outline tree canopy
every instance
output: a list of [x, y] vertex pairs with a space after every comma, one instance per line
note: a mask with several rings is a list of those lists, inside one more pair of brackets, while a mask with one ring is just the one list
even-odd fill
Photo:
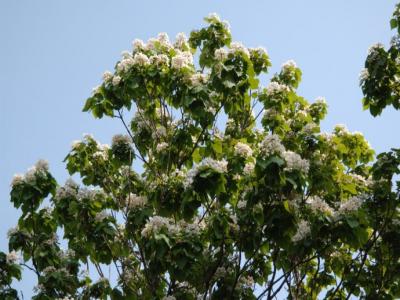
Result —
[[[11, 201], [21, 212], [17, 226], [9, 231], [9, 253], [0, 252], [0, 296], [5, 299], [19, 299], [18, 292], [11, 286], [14, 279], [21, 280], [21, 268], [29, 268], [38, 278], [34, 299], [274, 299], [277, 295], [291, 299], [349, 299], [352, 295], [366, 299], [392, 299], [400, 297], [400, 230], [399, 185], [394, 176], [399, 173], [400, 149], [376, 155], [361, 133], [348, 131], [344, 125], [337, 125], [331, 133], [320, 132], [320, 123], [328, 112], [324, 98], [309, 101], [297, 93], [302, 74], [294, 61], [287, 61], [266, 86], [262, 84], [271, 63], [265, 48], [248, 48], [232, 39], [228, 24], [212, 13], [205, 18], [206, 26], [191, 32], [189, 38], [180, 33], [172, 43], [164, 32], [146, 42], [134, 40], [132, 51], [123, 53], [113, 72], [104, 72], [102, 84], [94, 89], [83, 108], [97, 118], [109, 117], [121, 122], [124, 132], [114, 136], [110, 146], [98, 142], [91, 134], [73, 143], [65, 161], [68, 173], [80, 175], [80, 184], [70, 179], [61, 186], [50, 173], [47, 162], [40, 160], [23, 175], [16, 175], [12, 182]], [[376, 116], [389, 104], [399, 109], [398, 78], [400, 45], [396, 36], [387, 51], [380, 44], [371, 48], [360, 80], [365, 97], [362, 103]], [[400, 32], [400, 16], [398, 5], [390, 24]], [[62, 250], [61, 241], [66, 241], [67, 249]]]

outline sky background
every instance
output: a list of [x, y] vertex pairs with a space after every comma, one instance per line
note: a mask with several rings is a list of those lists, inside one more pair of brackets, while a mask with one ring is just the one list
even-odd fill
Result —
[[[0, 193], [0, 250], [8, 251], [6, 234], [9, 228], [15, 225], [20, 213], [14, 209], [9, 201], [10, 183], [14, 174], [24, 172], [40, 158], [49, 160], [51, 171], [61, 185], [68, 177], [63, 160], [70, 148], [71, 141], [82, 138], [82, 133], [92, 133], [101, 143], [110, 143], [113, 134], [124, 132], [118, 120], [94, 120], [90, 114], [81, 112], [85, 100], [90, 94], [93, 87], [99, 84], [104, 70], [111, 70], [123, 50], [131, 50], [131, 41], [135, 38], [147, 39], [155, 36], [160, 32], [167, 32], [172, 39], [180, 31], [189, 35], [190, 31], [204, 26], [203, 17], [215, 11], [230, 23], [234, 40], [240, 41], [249, 47], [264, 46], [270, 55], [272, 63], [271, 73], [275, 73], [286, 60], [294, 59], [303, 72], [303, 79], [298, 92], [311, 101], [320, 96], [326, 97], [329, 107], [328, 115], [322, 126], [323, 131], [331, 131], [335, 124], [344, 123], [350, 130], [363, 132], [378, 153], [399, 145], [400, 113], [387, 108], [381, 117], [374, 118], [367, 112], [362, 110], [358, 75], [363, 66], [368, 48], [372, 43], [381, 42], [387, 46], [393, 33], [388, 24], [396, 1], [384, 0], [329, 0], [231, 1], [177, 1], [130, 1], [80, 0], [56, 1], [0, 0], [0, 7]], [[23, 291], [26, 300], [30, 298], [35, 280], [30, 274], [22, 283], [14, 285]]]

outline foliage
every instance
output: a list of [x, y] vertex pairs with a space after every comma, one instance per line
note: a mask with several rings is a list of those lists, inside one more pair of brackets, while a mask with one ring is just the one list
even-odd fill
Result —
[[[22, 211], [17, 227], [9, 231], [9, 248], [22, 254], [21, 265], [32, 270], [38, 277], [35, 299], [271, 299], [283, 293], [290, 299], [349, 299], [351, 295], [373, 299], [392, 299], [400, 296], [400, 236], [399, 191], [392, 188], [395, 175], [399, 173], [400, 150], [379, 154], [373, 164], [374, 153], [361, 133], [348, 131], [343, 125], [337, 125], [332, 133], [322, 133], [319, 127], [327, 112], [326, 102], [321, 97], [312, 103], [295, 93], [301, 79], [301, 71], [292, 60], [282, 65], [281, 71], [273, 76], [267, 87], [261, 87], [261, 80], [271, 64], [267, 52], [262, 48], [247, 48], [232, 40], [228, 25], [215, 15], [206, 17], [207, 27], [192, 32], [188, 40], [180, 33], [172, 45], [164, 32], [146, 43], [135, 39], [133, 52], [124, 52], [113, 73], [106, 72], [102, 83], [85, 102], [84, 111], [90, 111], [96, 118], [111, 117], [121, 121], [127, 135], [115, 135], [110, 146], [98, 142], [89, 134], [81, 141], [75, 141], [65, 160], [69, 173], [81, 175], [81, 186], [70, 179], [62, 186], [56, 183], [44, 161], [40, 161], [24, 175], [17, 175], [12, 182], [11, 202]], [[20, 267], [16, 262], [15, 251], [8, 254], [0, 253], [1, 281], [0, 295], [8, 300], [19, 297], [10, 285], [13, 278], [20, 279]], [[68, 250], [61, 250], [58, 235], [68, 243]], [[116, 275], [111, 279], [104, 270], [112, 268]], [[125, 115], [133, 115], [132, 121], [125, 120]]]

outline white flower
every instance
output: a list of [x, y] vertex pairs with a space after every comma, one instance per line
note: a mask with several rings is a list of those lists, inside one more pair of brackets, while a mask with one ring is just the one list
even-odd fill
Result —
[[247, 201], [241, 200], [239, 202], [238, 200], [237, 207], [238, 209], [242, 209], [245, 208], [247, 203], [245, 202]]
[[49, 266], [47, 267], [42, 271], [44, 275], [48, 275], [57, 271], [57, 269], [53, 266]]
[[147, 203], [147, 198], [144, 196], [140, 196], [136, 194], [132, 193], [128, 195], [128, 196], [126, 199], [127, 206], [130, 208], [142, 207], [146, 205]]
[[169, 40], [169, 37], [167, 33], [163, 32], [162, 32], [158, 34], [158, 40], [161, 46], [164, 46], [169, 48], [170, 47], [171, 47]]
[[101, 85], [98, 85], [92, 89], [92, 95], [94, 95], [98, 93], [99, 91], [100, 93]]
[[136, 51], [140, 51], [145, 49], [146, 47], [145, 43], [140, 39], [135, 39], [132, 43], [133, 49]]
[[74, 140], [71, 144], [71, 148], [74, 150], [76, 150], [82, 143], [82, 141], [78, 140]]
[[161, 152], [168, 148], [168, 143], [164, 142], [160, 142], [162, 143], [157, 144], [156, 149], [157, 152]]
[[220, 22], [221, 20], [218, 14], [214, 12], [215, 13], [210, 13], [207, 18], [211, 20], [216, 22]]
[[366, 81], [369, 77], [370, 76], [369, 72], [367, 68], [365, 68], [360, 72], [359, 77], [360, 83], [362, 83]]
[[125, 59], [129, 59], [133, 57], [132, 56], [130, 52], [126, 50], [125, 50], [121, 52], [121, 56]]
[[150, 57], [150, 63], [159, 67], [160, 66], [164, 65], [168, 65], [169, 63], [169, 59], [167, 55], [163, 54], [159, 54]]
[[339, 208], [337, 212], [338, 215], [340, 215], [353, 212], [359, 209], [362, 205], [364, 201], [364, 197], [362, 196], [353, 196], [346, 201], [341, 203]]
[[13, 177], [13, 179], [11, 185], [13, 187], [18, 185], [24, 182], [24, 176], [21, 174], [15, 174]]
[[376, 44], [371, 45], [368, 50], [368, 55], [375, 55], [379, 49], [384, 49], [384, 45], [380, 43], [376, 43]]
[[227, 161], [225, 160], [218, 161], [208, 157], [204, 159], [200, 162], [200, 163], [187, 172], [186, 177], [183, 184], [186, 188], [190, 186], [193, 183], [194, 179], [200, 171], [204, 170], [209, 168], [220, 174], [228, 172], [227, 171]]
[[303, 128], [302, 130], [305, 134], [310, 135], [313, 133], [314, 133], [314, 131], [317, 127], [318, 126], [314, 123], [307, 123]]
[[301, 158], [301, 156], [294, 152], [290, 151], [286, 151], [284, 152], [283, 153], [283, 157], [286, 161], [286, 165], [285, 170], [289, 171], [298, 170], [304, 173], [308, 173], [309, 167], [309, 162], [306, 160]]
[[254, 170], [255, 166], [256, 165], [252, 162], [247, 162], [249, 163], [246, 163], [243, 169], [243, 173], [246, 175], [251, 175]]
[[176, 37], [174, 45], [177, 49], [183, 50], [189, 47], [188, 46], [187, 38], [185, 34], [186, 33], [181, 32], [176, 35]]
[[164, 300], [175, 300], [177, 299], [173, 296], [165, 296], [161, 299]]
[[158, 127], [157, 127], [155, 131], [152, 132], [152, 137], [153, 139], [157, 139], [163, 137], [165, 137], [167, 134], [166, 128], [162, 126]]
[[214, 274], [215, 278], [221, 278], [225, 277], [228, 272], [227, 272], [226, 268], [222, 267], [218, 267], [215, 272]]
[[113, 86], [117, 86], [120, 82], [121, 81], [121, 77], [117, 75], [118, 76], [114, 76], [112, 80], [112, 84]]
[[307, 204], [309, 204], [311, 209], [314, 213], [318, 211], [324, 213], [331, 215], [333, 214], [333, 209], [323, 200], [319, 197], [318, 196], [314, 196], [307, 199]]
[[150, 38], [147, 42], [147, 44], [145, 46], [145, 50], [149, 51], [154, 50], [155, 50], [155, 45], [157, 41], [158, 40], [154, 38]]
[[113, 74], [109, 71], [105, 71], [103, 74], [103, 78], [104, 82], [108, 82], [111, 81], [112, 77], [113, 79]]
[[326, 105], [327, 103], [325, 97], [320, 96], [316, 98], [315, 103], [321, 105], [321, 104]]
[[6, 255], [6, 263], [10, 265], [15, 263], [19, 260], [19, 256], [14, 250], [12, 251]]
[[297, 65], [295, 61], [293, 60], [289, 60], [283, 64], [282, 65], [281, 67], [284, 72], [287, 72], [292, 70], [290, 69], [297, 68]]
[[224, 61], [227, 57], [228, 53], [227, 52], [224, 48], [220, 48], [215, 50], [214, 55], [217, 61]]
[[234, 54], [235, 54], [239, 53], [244, 54], [249, 57], [250, 55], [249, 51], [242, 43], [238, 42], [232, 42], [230, 46], [230, 52]]
[[264, 111], [263, 118], [266, 118], [264, 119], [269, 120], [273, 119], [279, 114], [277, 110], [274, 108], [269, 108], [271, 109], [267, 109]]
[[174, 69], [179, 70], [183, 68], [187, 67], [193, 64], [193, 58], [192, 54], [188, 51], [183, 51], [185, 52], [179, 52], [172, 58], [171, 63], [171, 67]]
[[149, 59], [145, 54], [141, 53], [136, 53], [133, 58], [133, 64], [139, 66], [145, 66], [149, 64], [150, 63]]
[[13, 235], [19, 232], [19, 230], [18, 225], [15, 227], [10, 228], [7, 232], [7, 237], [9, 238]]
[[37, 161], [37, 162], [34, 167], [38, 171], [48, 171], [49, 167], [48, 161], [40, 159], [42, 160]]
[[278, 96], [289, 91], [290, 90], [289, 87], [283, 84], [277, 83], [279, 82], [272, 81], [268, 86], [266, 92], [267, 96], [269, 96], [270, 97], [272, 101], [276, 102], [280, 99], [275, 97]]
[[237, 155], [246, 158], [252, 156], [253, 152], [253, 151], [251, 148], [251, 147], [244, 143], [240, 142], [239, 142], [235, 145], [234, 150], [235, 155]]
[[267, 55], [268, 55], [268, 54], [265, 48], [263, 47], [259, 47], [251, 49], [253, 51], [258, 53], [258, 55], [262, 57], [262, 56]]
[[276, 154], [281, 155], [285, 150], [284, 146], [281, 143], [281, 141], [278, 135], [274, 134], [265, 137], [263, 141], [261, 142], [259, 146], [260, 150], [261, 153], [267, 156], [269, 156], [273, 154]]
[[307, 237], [311, 233], [311, 229], [309, 224], [307, 221], [303, 220], [301, 220], [298, 224], [297, 232], [296, 233], [292, 238], [292, 242], [294, 242], [295, 243], [300, 241]]
[[97, 222], [101, 222], [108, 217], [109, 217], [108, 213], [104, 212], [106, 211], [102, 211], [98, 213], [95, 216], [95, 221]]
[[207, 83], [208, 76], [205, 74], [197, 73], [192, 75], [191, 74], [190, 81], [192, 85], [192, 86], [196, 87]]
[[142, 237], [149, 237], [151, 233], [156, 232], [157, 232], [163, 228], [167, 228], [167, 231], [171, 233], [175, 233], [177, 231], [172, 219], [159, 216], [152, 216], [154, 217], [150, 217], [141, 233]]

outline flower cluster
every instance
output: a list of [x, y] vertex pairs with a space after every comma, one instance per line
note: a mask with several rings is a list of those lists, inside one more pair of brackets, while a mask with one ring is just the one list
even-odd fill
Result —
[[14, 175], [11, 185], [13, 187], [23, 183], [31, 184], [35, 181], [37, 176], [43, 176], [47, 173], [49, 168], [48, 163], [47, 161], [43, 160], [39, 160], [35, 165], [28, 169], [27, 173], [25, 175], [19, 174]]
[[172, 58], [171, 63], [171, 67], [174, 69], [178, 70], [189, 67], [189, 66], [193, 65], [193, 58], [192, 54], [188, 51], [184, 51], [182, 52], [180, 51]]
[[239, 142], [235, 145], [234, 149], [235, 155], [246, 158], [252, 156], [253, 152], [253, 151], [250, 146], [244, 143], [240, 142]]
[[200, 162], [200, 163], [187, 172], [184, 184], [185, 187], [188, 187], [193, 183], [194, 179], [200, 171], [207, 169], [211, 169], [217, 173], [223, 174], [222, 173], [227, 173], [227, 166], [228, 164], [226, 160], [224, 160], [218, 161], [208, 157], [204, 159]]
[[142, 207], [146, 205], [147, 203], [147, 198], [144, 196], [142, 196], [132, 193], [128, 195], [126, 199], [126, 204], [129, 208], [134, 209], [132, 208]]
[[246, 163], [243, 169], [243, 173], [246, 175], [251, 175], [254, 170], [255, 166], [256, 165], [252, 162], [247, 162], [249, 163]]
[[141, 235], [144, 237], [149, 238], [152, 233], [156, 233], [163, 229], [166, 229], [167, 233], [170, 235], [184, 234], [189, 235], [198, 235], [203, 227], [201, 224], [193, 223], [188, 223], [182, 220], [176, 223], [173, 219], [159, 216], [155, 215], [157, 216], [150, 217], [145, 226], [141, 232]]
[[282, 94], [284, 94], [290, 91], [289, 87], [287, 85], [279, 83], [275, 81], [272, 81], [267, 87], [266, 94], [270, 99], [271, 101], [278, 102], [281, 98]]
[[272, 135], [267, 135], [259, 145], [260, 151], [263, 155], [268, 156], [273, 155], [275, 154], [280, 155], [284, 153], [285, 149], [281, 142], [281, 140], [279, 136], [275, 134], [270, 134]]
[[301, 171], [303, 173], [308, 173], [309, 167], [309, 163], [306, 159], [302, 159], [301, 156], [294, 152], [290, 151], [284, 151], [283, 153], [283, 157], [286, 161], [286, 165], [285, 170], [290, 171], [288, 172], [295, 170]]
[[361, 207], [364, 202], [364, 197], [362, 196], [353, 196], [346, 201], [341, 203], [339, 208], [338, 209], [337, 214], [340, 215], [353, 212], [357, 210]]
[[298, 227], [296, 232], [294, 236], [292, 236], [292, 242], [296, 243], [304, 239], [311, 234], [311, 230], [310, 226], [308, 222], [304, 220], [302, 220], [298, 223]]
[[313, 196], [313, 197], [308, 198], [306, 203], [310, 206], [311, 210], [315, 213], [316, 212], [326, 213], [325, 214], [331, 215], [334, 213], [333, 210], [324, 200], [317, 196]]
[[6, 263], [11, 265], [12, 264], [16, 263], [19, 259], [19, 255], [14, 251], [12, 251], [6, 255]]

